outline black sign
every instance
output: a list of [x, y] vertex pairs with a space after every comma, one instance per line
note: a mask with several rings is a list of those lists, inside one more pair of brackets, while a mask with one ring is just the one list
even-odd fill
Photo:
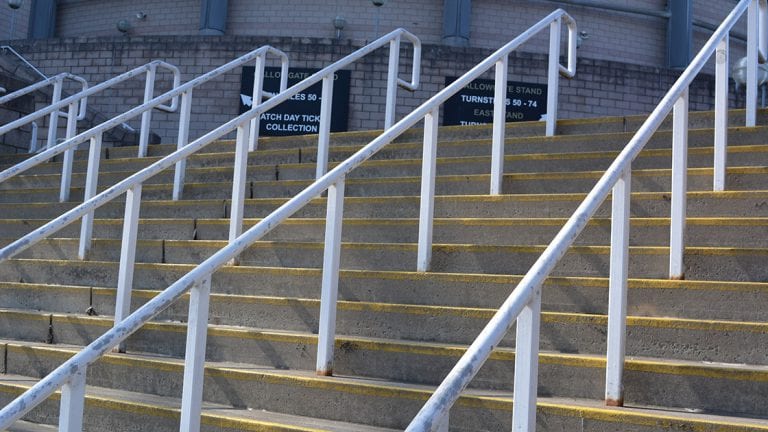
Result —
[[[476, 79], [446, 101], [444, 108], [443, 125], [467, 125], [493, 123], [494, 88], [494, 80]], [[546, 112], [547, 85], [507, 81], [506, 122], [523, 121], [539, 121]], [[446, 86], [452, 83], [457, 78], [445, 77]]]
[[[323, 84], [319, 82], [304, 91], [295, 95], [291, 98], [269, 111], [261, 114], [259, 136], [276, 136], [314, 134], [319, 132], [320, 104]], [[336, 71], [334, 78], [331, 123], [330, 128], [332, 132], [348, 131], [348, 112], [350, 81], [350, 71], [346, 70]], [[240, 98], [240, 114], [251, 109], [255, 67], [246, 65], [242, 70]], [[281, 72], [279, 67], [265, 67], [264, 90], [275, 93], [279, 92], [279, 87]], [[316, 73], [318, 69], [289, 68], [288, 87]]]

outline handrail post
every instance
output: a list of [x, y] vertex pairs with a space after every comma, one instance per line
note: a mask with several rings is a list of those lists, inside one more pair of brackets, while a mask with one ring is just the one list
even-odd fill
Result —
[[508, 55], [505, 55], [496, 62], [495, 71], [494, 98], [494, 111], [492, 135], [492, 150], [490, 195], [496, 195], [501, 194], [503, 180], [504, 168], [506, 113], [508, 62]]
[[86, 374], [86, 366], [82, 365], [79, 369], [72, 374], [68, 382], [62, 386], [58, 428], [60, 432], [82, 432], [83, 417], [85, 402]]
[[36, 152], [38, 148], [38, 127], [37, 123], [33, 121], [32, 123], [31, 121], [31, 132], [29, 153], [32, 154], [36, 153]]
[[[123, 223], [123, 228], [118, 276], [114, 323], [117, 325], [130, 314], [133, 281], [137, 243], [137, 237], [139, 218], [139, 213], [141, 202], [142, 184], [138, 184], [126, 191], [126, 196], [125, 215]], [[125, 346], [121, 343], [116, 350], [119, 352], [125, 352]]]
[[512, 427], [513, 432], [534, 432], [536, 428], [536, 415], [539, 347], [541, 310], [541, 285], [535, 289], [529, 302], [517, 317], [515, 358], [514, 395]]
[[557, 113], [557, 109], [559, 93], [559, 85], [560, 63], [559, 65], [561, 26], [562, 18], [558, 17], [550, 25], [549, 53], [547, 91], [546, 136], [552, 136], [556, 133]]
[[[177, 149], [181, 149], [187, 145], [189, 136], [192, 96], [192, 90], [191, 88], [182, 94], [180, 109], [179, 129], [177, 141]], [[174, 182], [172, 196], [173, 201], [181, 199], [183, 191], [186, 165], [186, 159], [183, 159], [175, 164]]]
[[188, 327], [187, 332], [184, 373], [181, 408], [180, 432], [199, 432], [200, 424], [204, 378], [206, 345], [211, 283], [211, 274], [194, 284], [190, 291]]
[[401, 38], [398, 36], [390, 41], [389, 55], [386, 97], [385, 116], [384, 129], [388, 129], [394, 124], [396, 112], [396, 103], [398, 76], [400, 49], [400, 44]]
[[435, 432], [449, 432], [449, 412], [444, 415], [437, 425]]
[[437, 144], [439, 124], [439, 106], [428, 113], [424, 118], [424, 129], [422, 163], [421, 191], [417, 259], [417, 272], [425, 272], [429, 270], [431, 262], [433, 234], [435, 182], [436, 176], [436, 162]]
[[[100, 159], [103, 133], [99, 134], [90, 139], [90, 146], [84, 196], [84, 202], [92, 198], [97, 192]], [[91, 211], [82, 217], [78, 254], [79, 259], [84, 260], [86, 258], [91, 246], [94, 217], [94, 211]]]
[[[254, 78], [254, 83], [252, 93], [252, 107], [255, 107], [262, 103], [263, 93], [264, 69], [266, 60], [264, 55], [257, 56], [255, 65]], [[250, 121], [250, 136], [248, 142], [248, 150], [252, 152], [256, 150], [257, 148], [260, 124], [260, 119], [261, 113]]]
[[[237, 127], [235, 156], [230, 218], [229, 241], [231, 244], [242, 232], [245, 196], [245, 188], [247, 181], [247, 170], [249, 150], [249, 144], [251, 133], [252, 122], [247, 122]], [[239, 260], [236, 256], [229, 264], [235, 265], [239, 265]]]
[[607, 344], [605, 403], [609, 406], [623, 406], [623, 374], [625, 354], [626, 335], [627, 291], [629, 245], [631, 182], [631, 166], [626, 168], [621, 177], [613, 188], [612, 198], [611, 241]]
[[318, 337], [318, 347], [316, 373], [323, 376], [331, 376], [333, 372], [333, 365], [338, 287], [341, 247], [341, 240], [345, 184], [345, 180], [342, 176], [337, 182], [328, 188], [327, 209], [322, 279], [320, 314]]
[[728, 108], [729, 50], [729, 37], [727, 34], [719, 43], [715, 55], [715, 66], [716, 70], [715, 87], [714, 140], [714, 168], [713, 191], [725, 191], [727, 160]]
[[330, 149], [329, 151], [330, 141], [330, 129], [332, 105], [334, 78], [334, 74], [329, 74], [322, 78], [321, 107], [318, 135], [317, 164], [316, 169], [316, 178], [318, 179], [324, 175], [327, 171]]
[[759, 37], [759, 0], [752, 0], [749, 5], [747, 21], [748, 25], [746, 77], [746, 127], [754, 127], [756, 124], [757, 100], [758, 80], [757, 81], [758, 65], [758, 51], [760, 46]]
[[[70, 196], [71, 183], [73, 162], [74, 158], [75, 148], [71, 148], [64, 152], [60, 190], [59, 202], [65, 202], [69, 200]], [[78, 103], [75, 102], [69, 105], [67, 117], [66, 139], [69, 140], [77, 134], [77, 117]]]
[[[49, 149], [56, 145], [56, 138], [58, 134], [58, 117], [60, 113], [59, 108], [51, 112], [49, 117], [46, 149]], [[51, 105], [57, 104], [61, 99], [63, 83], [63, 79], [57, 79], [54, 84], [53, 88]]]
[[670, 243], [669, 278], [679, 280], [684, 279], [684, 265], [683, 260], [685, 244], [686, 215], [687, 172], [688, 118], [689, 91], [687, 87], [673, 106], [673, 116], [672, 171], [671, 200]]
[[[142, 112], [139, 143], [138, 156], [140, 158], [146, 157], [150, 131], [151, 123], [152, 109]], [[145, 84], [143, 103], [147, 103], [153, 98], [156, 75], [156, 63], [151, 63], [147, 70]]]

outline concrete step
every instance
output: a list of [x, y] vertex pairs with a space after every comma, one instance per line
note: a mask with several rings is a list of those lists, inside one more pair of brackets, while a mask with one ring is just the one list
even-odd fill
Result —
[[[565, 223], [565, 218], [515, 218], [493, 219], [467, 218], [436, 218], [434, 222], [433, 242], [446, 244], [529, 245], [548, 244]], [[768, 218], [687, 218], [687, 245], [692, 246], [733, 246], [755, 248], [768, 247]], [[140, 219], [138, 234], [140, 239], [197, 240], [227, 240], [230, 221], [226, 219], [155, 219]], [[346, 242], [365, 242], [404, 243], [417, 241], [418, 219], [372, 219], [346, 218], [343, 223], [342, 240]], [[324, 238], [325, 220], [320, 218], [306, 219], [293, 217], [277, 227], [263, 239], [269, 241], [299, 241], [322, 242]], [[669, 243], [669, 218], [632, 218], [630, 222], [630, 244], [634, 246], [657, 246]], [[575, 242], [580, 245], [610, 245], [610, 219], [598, 218], [592, 220]], [[49, 220], [0, 219], [0, 238], [18, 238], [45, 224]], [[122, 219], [95, 219], [94, 237], [116, 239], [122, 236]], [[80, 238], [80, 224], [72, 224], [54, 235], [58, 238]], [[262, 220], [250, 218], [243, 221], [244, 228], [252, 226]]]
[[24, 421], [18, 421], [7, 430], [10, 432], [54, 432], [58, 430], [56, 426], [30, 422]]
[[[585, 198], [586, 194], [510, 194], [497, 196], [481, 195], [438, 195], [435, 199], [435, 218], [508, 218], [512, 217], [535, 218], [566, 218], [571, 216], [577, 207]], [[768, 217], [768, 190], [715, 192], [693, 191], [687, 193], [688, 217]], [[142, 218], [229, 218], [231, 205], [229, 199], [212, 199], [208, 200], [149, 200], [142, 202], [141, 213]], [[344, 213], [347, 218], [418, 218], [420, 197], [416, 196], [394, 196], [390, 197], [345, 197]], [[36, 203], [0, 203], [0, 214], [3, 218], [22, 219], [54, 218], [74, 207], [77, 203], [40, 202]], [[631, 212], [634, 217], [668, 217], [670, 213], [670, 196], [668, 192], [636, 192], [632, 194]], [[287, 198], [254, 198], [245, 200], [245, 216], [253, 218], [264, 217], [286, 202]], [[296, 213], [294, 217], [309, 218], [324, 218], [326, 214], [327, 199], [317, 198]], [[124, 202], [110, 202], [96, 210], [96, 218], [124, 218]], [[610, 195], [596, 213], [596, 217], [610, 217]]]
[[[646, 120], [646, 116], [626, 116], [583, 119], [568, 119], [558, 121], [558, 135], [587, 135], [627, 132], [633, 132]], [[475, 126], [461, 126], [441, 127], [439, 134], [441, 140], [489, 139], [491, 135], [491, 125], [479, 125]], [[317, 143], [317, 135], [288, 137], [262, 137], [259, 141], [259, 149], [280, 149], [306, 147], [315, 147]], [[382, 131], [381, 130], [339, 133], [332, 134], [331, 146], [350, 145], [361, 146], [378, 136]], [[507, 123], [506, 130], [506, 137], [544, 136], [544, 125], [540, 122]], [[713, 112], [690, 112], [689, 117], [689, 124], [692, 129], [704, 129], [713, 127]], [[137, 147], [124, 147], [120, 148], [105, 148], [102, 152], [102, 158], [118, 158], [133, 157], [137, 151]], [[149, 145], [148, 154], [151, 156], [164, 156], [177, 149], [175, 144]], [[421, 129], [413, 128], [400, 136], [395, 142], [420, 142], [423, 134]], [[231, 151], [233, 141], [223, 140], [205, 147], [207, 152]], [[14, 164], [26, 159], [29, 155], [0, 155], [0, 166]], [[744, 110], [733, 110], [729, 114], [731, 127], [737, 127], [744, 123]], [[671, 129], [671, 115], [658, 129], [663, 131]], [[87, 159], [87, 149], [76, 152], [76, 160]], [[758, 125], [765, 125], [764, 116], [758, 115]]]
[[[338, 293], [342, 300], [463, 307], [496, 308], [503, 302], [519, 281], [519, 276], [341, 270]], [[628, 310], [631, 315], [748, 321], [768, 321], [768, 311], [762, 306], [768, 298], [768, 283], [630, 279]], [[93, 287], [116, 287], [118, 267], [116, 262], [36, 260], [11, 260], [0, 264], [0, 279], [9, 282], [1, 284], [2, 304], [8, 307], [38, 309], [67, 313], [83, 313], [93, 305]], [[212, 282], [214, 292], [222, 294], [319, 298], [320, 269], [290, 269], [273, 267], [227, 266], [215, 273]], [[602, 314], [607, 313], [608, 281], [604, 278], [550, 277], [544, 285], [544, 310], [566, 312]], [[192, 269], [192, 265], [138, 263], [135, 270], [135, 285], [137, 289], [162, 290]], [[71, 289], [59, 285], [78, 285]]]
[[[558, 173], [524, 173], [503, 175], [502, 193], [526, 194], [587, 193], [602, 175], [602, 170]], [[420, 195], [421, 177], [391, 177], [378, 179], [354, 178], [346, 180], [346, 196], [387, 196]], [[435, 193], [439, 195], [480, 195], [489, 193], [490, 175], [453, 175], [437, 177]], [[749, 166], [745, 167], [732, 167], [727, 170], [726, 181], [730, 190], [768, 190], [768, 166]], [[253, 181], [246, 185], [247, 198], [292, 197], [310, 185], [312, 181], [302, 180], [284, 180], [280, 181]], [[657, 192], [670, 190], [671, 169], [650, 169], [632, 171], [632, 190], [639, 192]], [[231, 197], [232, 186], [230, 182], [187, 183], [184, 188], [184, 199], [227, 199]], [[59, 188], [7, 190], [0, 194], [0, 202], [13, 203], [58, 201]], [[712, 168], [690, 168], [688, 172], [688, 189], [692, 191], [712, 190]], [[143, 187], [143, 198], [149, 200], [170, 199], [172, 188], [170, 184], [148, 184]], [[82, 200], [83, 188], [72, 188], [70, 200], [77, 201]]]
[[[505, 173], [534, 172], [561, 172], [606, 169], [617, 156], [619, 152], [581, 152], [575, 153], [512, 155], [505, 156]], [[420, 176], [422, 168], [421, 159], [404, 159], [400, 160], [371, 160], [349, 174], [349, 178], [364, 178]], [[293, 180], [309, 180], [315, 178], [315, 163], [290, 163], [270, 165], [255, 164], [248, 167], [248, 179], [252, 181]], [[489, 156], [439, 158], [437, 162], [437, 175], [486, 174], [490, 172], [491, 161]], [[48, 174], [22, 174], [0, 184], [0, 190], [10, 190], [28, 188], [46, 188], [57, 187], [60, 183], [60, 169], [52, 164], [45, 164], [53, 173]], [[730, 146], [728, 160], [729, 166], [751, 166], [768, 163], [768, 145]], [[225, 182], [232, 180], [233, 170], [231, 161], [221, 167], [188, 167], [185, 180], [190, 183], [205, 181]], [[671, 166], [671, 149], [644, 150], [633, 163], [633, 169], [648, 169]], [[130, 175], [145, 164], [132, 168], [130, 161], [126, 167], [113, 159], [110, 164], [102, 167], [99, 177], [99, 183], [106, 186], [114, 184]], [[713, 157], [713, 147], [691, 149], [688, 162], [689, 167], [711, 167]], [[148, 184], [172, 183], [174, 174], [171, 169], [148, 180]], [[82, 188], [87, 178], [85, 172], [74, 172], [71, 185]], [[330, 163], [332, 168], [337, 163]]]
[[[571, 164], [585, 166], [584, 157], [598, 158], [598, 166], [607, 166], [613, 158], [609, 156], [622, 149], [631, 138], [631, 134], [612, 134], [523, 138], [509, 138], [506, 143], [508, 171], [515, 172], [520, 170], [531, 171], [527, 166], [532, 163], [536, 166], [546, 167], [558, 164], [557, 160], [570, 159]], [[248, 164], [264, 166], [257, 171], [270, 179], [281, 172], [274, 166], [305, 164], [302, 171], [311, 175], [316, 159], [316, 148], [310, 147], [293, 149], [260, 150], [251, 154]], [[469, 157], [488, 158], [490, 154], [490, 140], [442, 141], [438, 148], [438, 157], [443, 158]], [[730, 151], [736, 165], [745, 152], [761, 152], [765, 142], [760, 133], [742, 128], [732, 130]], [[706, 155], [712, 152], [712, 130], [691, 130], [689, 142], [692, 166], [708, 166]], [[206, 148], [203, 153], [192, 156], [188, 163], [190, 169], [211, 167], [226, 168], [233, 166], [234, 154], [230, 144], [224, 153], [211, 153], [214, 149]], [[423, 145], [419, 142], [408, 143], [392, 144], [376, 154], [369, 164], [397, 159], [420, 159]], [[131, 157], [123, 159], [109, 159], [101, 162], [100, 172], [127, 171], [134, 172], [156, 161], [159, 157], [138, 158]], [[669, 132], [658, 132], [647, 146], [643, 165], [649, 164], [654, 160], [667, 160], [672, 136]], [[340, 146], [331, 148], [329, 158], [331, 162], [344, 160], [358, 150], [360, 146]], [[30, 170], [27, 174], [46, 174], [55, 175], [61, 172], [61, 163], [44, 163]], [[75, 161], [74, 172], [85, 173], [87, 165], [85, 160]], [[482, 161], [474, 163], [485, 173], [488, 169], [489, 163]], [[581, 153], [581, 158], [572, 157], [572, 153]], [[366, 172], [375, 173], [375, 164]], [[594, 153], [608, 153], [601, 157]], [[587, 166], [594, 170], [595, 164]], [[417, 165], [410, 170], [418, 170]], [[763, 131], [761, 126], [756, 131]], [[283, 172], [291, 173], [284, 168]]]
[[[318, 377], [309, 371], [261, 368], [228, 363], [212, 363], [207, 366], [204, 399], [210, 403], [225, 405], [238, 405], [296, 415], [300, 414], [331, 420], [342, 418], [355, 422], [367, 422], [380, 427], [404, 428], [426, 398], [431, 387], [420, 384], [406, 384], [393, 380], [346, 377]], [[635, 392], [627, 391], [626, 405], [639, 407], [664, 406], [722, 413], [745, 417], [765, 415], [764, 392], [766, 370], [753, 368], [713, 365], [685, 362], [662, 362], [638, 359], [627, 362], [627, 380], [634, 383]], [[152, 391], [166, 397], [174, 397], [179, 393], [182, 364], [178, 361], [127, 355], [108, 355], [89, 369], [92, 385], [117, 387], [117, 391], [141, 391], [151, 385]], [[552, 415], [567, 417], [568, 406], [583, 406], [590, 403], [582, 398], [567, 402], [561, 397], [546, 394], [549, 385], [562, 390], [562, 381], [581, 382], [588, 388], [598, 388], [602, 360], [596, 357], [551, 355], [541, 353], [542, 381], [540, 391], [544, 396], [539, 402], [539, 418], [552, 421]], [[451, 424], [455, 427], [480, 427], [484, 430], [500, 430], [500, 422], [503, 413], [511, 409], [511, 396], [508, 389], [482, 389], [468, 389], [451, 412]], [[10, 343], [7, 347], [9, 371], [35, 378], [73, 354], [74, 350], [39, 347], [18, 347]], [[494, 370], [498, 385], [508, 388], [514, 353], [501, 349], [485, 367]], [[717, 377], [721, 385], [734, 391], [732, 400], [714, 400], [713, 392], [707, 391], [708, 378]], [[738, 430], [738, 422], [762, 431], [768, 424], [765, 420], [730, 418], [727, 430]], [[626, 409], [610, 409], [602, 407], [603, 421], [616, 422], [611, 413], [628, 414]], [[660, 409], [656, 414], [668, 418], [672, 415], [685, 424], [685, 415]], [[705, 416], [688, 414], [688, 421], [696, 422], [700, 428], [709, 419]], [[425, 345], [422, 357], [441, 349]], [[582, 410], [579, 421], [590, 417], [590, 409]], [[403, 362], [403, 368], [418, 366], [418, 362]], [[633, 426], [632, 415], [620, 420]], [[362, 346], [352, 356], [359, 355], [368, 347]], [[437, 352], [430, 360], [441, 363]], [[658, 428], [661, 422], [653, 421], [650, 426]], [[165, 382], [166, 386], [156, 386], [155, 382]], [[642, 414], [647, 423], [649, 411]], [[451, 357], [461, 354], [458, 348]]]
[[[544, 250], [544, 246], [457, 245], [434, 244], [431, 271], [488, 274], [524, 274]], [[768, 281], [768, 268], [764, 265], [768, 250], [763, 248], [732, 248], [688, 247], [685, 253], [685, 277], [692, 280], [718, 280], [764, 282]], [[416, 257], [416, 243], [343, 243], [341, 253], [341, 267], [347, 269], [401, 271], [415, 269]], [[259, 241], [240, 255], [240, 262], [244, 265], [304, 268], [318, 268], [322, 267], [323, 243]], [[136, 261], [178, 264], [198, 264], [226, 245], [225, 241], [203, 240], [141, 240], [137, 242]], [[608, 273], [610, 246], [572, 246], [553, 272], [552, 276], [572, 276], [605, 277]], [[667, 278], [668, 247], [635, 246], [630, 248], [629, 277]], [[47, 239], [19, 254], [18, 258], [77, 260], [78, 241], [74, 239]], [[119, 261], [120, 240], [95, 239], [88, 255], [89, 259], [104, 261]], [[0, 240], [1, 245], [9, 244], [10, 240]]]
[[[628, 317], [627, 354], [685, 360], [768, 365], [768, 357], [760, 348], [768, 339], [768, 324], [757, 322], [700, 320], [654, 317]], [[340, 335], [469, 345], [494, 314], [495, 309], [339, 301], [336, 329]], [[91, 308], [78, 310], [76, 316], [7, 309], [0, 315], [5, 323], [29, 323], [19, 330], [11, 326], [1, 334], [1, 338], [71, 344], [87, 344], [111, 327], [115, 301], [115, 289], [96, 289], [91, 292]], [[295, 298], [212, 294], [209, 320], [212, 325], [235, 326], [317, 334], [320, 300]], [[541, 349], [569, 353], [604, 354], [607, 317], [603, 315], [555, 312], [545, 312], [542, 317]], [[180, 357], [184, 355], [184, 331], [170, 323], [187, 320], [188, 307], [186, 299], [156, 317], [162, 322], [146, 327], [129, 345], [133, 350]], [[249, 362], [248, 356], [234, 341], [239, 336], [231, 335], [220, 343], [211, 343], [211, 357], [223, 361]], [[156, 295], [158, 291], [134, 291], [133, 310]], [[88, 289], [70, 287], [60, 292], [76, 293], [75, 298], [88, 294]], [[514, 347], [514, 332], [509, 332], [500, 346]], [[96, 317], [86, 317], [87, 313], [100, 315]]]
[[[179, 431], [179, 398], [156, 396], [101, 387], [89, 386], [87, 390], [84, 420], [84, 429], [88, 431], [111, 431], [124, 430], [128, 424], [138, 430], [165, 432]], [[291, 415], [261, 410], [206, 402], [203, 406], [201, 422], [202, 430], [215, 432], [246, 431], [256, 432], [269, 430], [291, 432], [325, 431], [330, 432], [384, 432], [393, 430], [364, 425]], [[8, 375], [0, 385], [0, 403], [5, 404], [35, 383], [37, 379], [16, 375]], [[34, 421], [56, 423], [58, 418], [59, 393], [42, 403], [41, 407], [26, 416]]]

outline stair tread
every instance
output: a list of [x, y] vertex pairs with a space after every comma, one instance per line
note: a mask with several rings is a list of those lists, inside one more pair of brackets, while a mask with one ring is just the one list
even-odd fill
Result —
[[[392, 429], [382, 428], [316, 418], [311, 418], [281, 413], [270, 412], [263, 410], [228, 406], [204, 401], [202, 408], [202, 423], [214, 424], [224, 422], [233, 424], [245, 430], [256, 430], [260, 427], [272, 426], [284, 427], [303, 432], [318, 432], [323, 431], [346, 432], [377, 432], [392, 431]], [[150, 415], [149, 412], [159, 412], [165, 415], [177, 415], [180, 407], [180, 399], [94, 386], [88, 385], [86, 391], [86, 400], [94, 400], [110, 406], [114, 409], [135, 412], [140, 409], [143, 415]], [[33, 378], [17, 375], [5, 375], [0, 387], [13, 387], [25, 389], [31, 387], [37, 380]]]
[[[713, 414], [694, 409], [680, 409], [650, 406], [607, 407], [600, 401], [576, 398], [539, 396], [538, 401], [539, 410], [550, 411], [565, 411], [566, 415], [620, 422], [626, 421], [637, 424], [656, 424], [660, 421], [672, 421], [700, 427], [713, 424], [723, 427], [747, 428], [751, 430], [768, 430], [768, 420], [764, 419]], [[345, 376], [319, 377], [311, 371], [281, 370], [266, 368], [256, 368], [247, 365], [241, 369], [238, 364], [220, 364], [220, 373], [248, 373], [288, 382], [295, 382], [299, 385], [353, 392], [373, 393], [383, 397], [425, 400], [435, 387], [380, 379]], [[179, 399], [90, 386], [87, 390], [89, 398], [107, 401], [124, 401], [129, 404], [147, 409], [178, 410]], [[265, 414], [268, 421], [303, 418], [285, 414], [270, 413], [260, 410], [236, 409], [204, 401], [203, 422], [213, 416], [225, 416], [248, 422], [263, 420]], [[462, 399], [476, 403], [489, 404], [511, 409], [512, 395], [510, 391], [481, 390], [469, 388], [462, 393]], [[37, 379], [15, 375], [6, 375], [1, 387], [14, 387], [29, 388]], [[321, 429], [323, 424], [349, 425], [342, 423], [312, 418], [309, 423]], [[361, 429], [328, 429], [341, 431], [390, 430], [381, 428], [364, 429], [357, 425]], [[177, 361], [178, 368], [183, 364]]]

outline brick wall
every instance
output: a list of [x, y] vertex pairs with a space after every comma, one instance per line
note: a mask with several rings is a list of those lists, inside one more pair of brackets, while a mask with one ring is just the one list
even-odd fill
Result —
[[[323, 38], [335, 38], [332, 20], [338, 14], [348, 21], [341, 37], [359, 44], [374, 37], [374, 23], [378, 13], [380, 22], [379, 35], [398, 27], [403, 27], [418, 35], [426, 44], [440, 44], [442, 37], [443, 0], [388, 0], [384, 6], [377, 9], [367, 0], [335, 0], [331, 2], [316, 0], [293, 0], [271, 1], [229, 0], [227, 35]], [[199, 26], [200, 0], [171, 0], [162, 2], [139, 0], [128, 2], [121, 0], [59, 0], [59, 14], [57, 22], [57, 35], [61, 37], [96, 36], [117, 36], [116, 22], [127, 18], [132, 24], [129, 36], [168, 35], [197, 35]], [[579, 29], [588, 33], [590, 38], [580, 48], [584, 57], [653, 66], [664, 66], [666, 53], [666, 19], [568, 5], [565, 9], [577, 19]], [[473, 0], [470, 42], [472, 47], [496, 49], [562, 4], [543, 1], [500, 0]], [[717, 24], [737, 2], [730, 0], [694, 0], [694, 11], [696, 20]], [[655, 11], [664, 11], [667, 0], [615, 0], [611, 4]], [[525, 47], [527, 51], [542, 52], [546, 49], [546, 35], [542, 36]], [[695, 29], [694, 49], [698, 49], [711, 32]], [[134, 16], [139, 12], [147, 13], [146, 20], [137, 20]], [[0, 8], [0, 21], [6, 11]]]
[[[26, 39], [28, 31], [29, 13], [31, 6], [31, 1], [24, 1], [19, 9], [13, 10], [8, 7], [5, 0], [0, 5], [0, 40]], [[12, 25], [13, 22], [13, 29], [11, 29]]]
[[[125, 39], [82, 38], [40, 41], [19, 45], [19, 49], [49, 74], [64, 70], [84, 76], [92, 83], [97, 83], [154, 59], [162, 59], [180, 66], [183, 81], [189, 80], [263, 44], [269, 44], [286, 51], [295, 67], [322, 67], [358, 48], [358, 44], [347, 41], [340, 42], [332, 39], [186, 36], [167, 37], [156, 36]], [[649, 113], [678, 76], [676, 72], [645, 66], [594, 59], [580, 58], [577, 79], [561, 81], [560, 118], [568, 118]], [[350, 99], [350, 131], [383, 127], [383, 108], [388, 51], [383, 48], [351, 67], [352, 85]], [[398, 100], [398, 116], [402, 116], [444, 87], [445, 76], [459, 76], [492, 51], [473, 48], [454, 48], [438, 45], [426, 45], [423, 52], [422, 87], [413, 94], [400, 89]], [[238, 69], [195, 90], [191, 138], [197, 137], [237, 115], [240, 73]], [[89, 100], [89, 106], [109, 115], [125, 111], [125, 104], [139, 104], [143, 93], [143, 80], [133, 79]], [[538, 83], [545, 83], [546, 58], [543, 54], [519, 52], [510, 57], [510, 80]], [[704, 76], [692, 88], [691, 105], [694, 110], [712, 109], [712, 77]], [[166, 143], [175, 140], [177, 129], [177, 115], [158, 112], [153, 116], [153, 129]], [[401, 77], [410, 73], [410, 50], [402, 56]], [[158, 88], [167, 88], [169, 84], [165, 76]], [[138, 120], [131, 123], [138, 128]]]

